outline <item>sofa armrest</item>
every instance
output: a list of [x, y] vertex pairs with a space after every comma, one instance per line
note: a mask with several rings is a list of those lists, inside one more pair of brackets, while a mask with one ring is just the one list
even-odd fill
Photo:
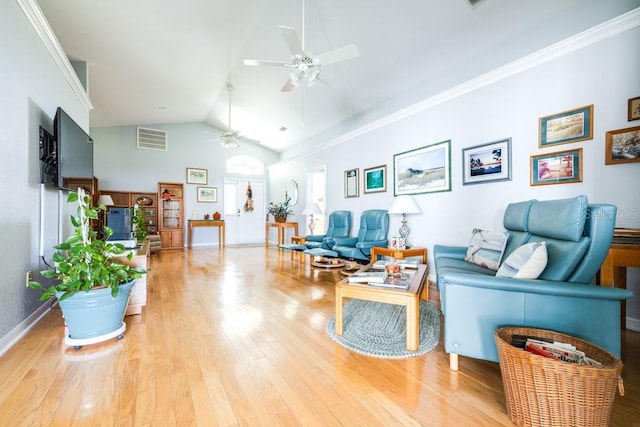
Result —
[[455, 272], [447, 272], [440, 276], [441, 283], [439, 283], [440, 288], [446, 293], [446, 286], [450, 284], [453, 285], [504, 291], [537, 294], [583, 298], [615, 300], [623, 300], [633, 297], [633, 292], [625, 289], [588, 284], [539, 280], [532, 280], [516, 279], [505, 277], [486, 276], [479, 274], [471, 274]]
[[334, 245], [337, 246], [344, 246], [355, 247], [355, 246], [357, 242], [358, 241], [356, 237], [350, 237], [344, 238], [336, 237], [332, 240], [334, 240]]
[[433, 250], [434, 256], [434, 261], [441, 257], [451, 258], [455, 259], [464, 260], [468, 247], [449, 246], [439, 245], [435, 245]]

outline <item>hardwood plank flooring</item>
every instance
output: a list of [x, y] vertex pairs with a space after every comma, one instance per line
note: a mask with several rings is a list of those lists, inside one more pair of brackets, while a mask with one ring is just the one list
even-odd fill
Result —
[[[183, 251], [164, 251], [152, 255], [148, 283], [148, 302], [141, 315], [126, 317], [126, 337], [74, 350], [63, 343], [63, 322], [58, 309], [53, 309], [26, 336], [0, 358], [0, 426], [387, 426], [512, 425], [506, 412], [499, 364], [460, 357], [460, 372], [450, 372], [442, 344], [424, 356], [403, 360], [383, 360], [350, 353], [326, 336], [325, 328], [334, 311], [334, 283], [341, 278], [338, 271], [317, 269], [274, 247], [227, 247], [223, 252], [215, 248], [199, 248]], [[612, 412], [612, 426], [640, 426], [640, 333], [623, 331], [623, 351], [625, 396], [617, 396]], [[438, 304], [439, 296], [432, 284], [429, 298]]]

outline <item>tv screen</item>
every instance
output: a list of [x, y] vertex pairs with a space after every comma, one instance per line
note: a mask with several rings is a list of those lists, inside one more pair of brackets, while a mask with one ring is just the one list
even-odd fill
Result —
[[58, 107], [54, 120], [55, 138], [57, 146], [58, 180], [57, 184], [59, 188], [76, 191], [78, 188], [72, 188], [78, 180], [89, 179], [93, 179], [93, 142], [91, 138], [62, 108]]

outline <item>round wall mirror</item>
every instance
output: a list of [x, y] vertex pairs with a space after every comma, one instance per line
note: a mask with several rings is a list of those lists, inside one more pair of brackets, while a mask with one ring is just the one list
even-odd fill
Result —
[[287, 197], [291, 198], [290, 205], [290, 206], [294, 206], [297, 204], [298, 198], [298, 187], [297, 183], [293, 180], [291, 180], [286, 184], [285, 189], [285, 198]]

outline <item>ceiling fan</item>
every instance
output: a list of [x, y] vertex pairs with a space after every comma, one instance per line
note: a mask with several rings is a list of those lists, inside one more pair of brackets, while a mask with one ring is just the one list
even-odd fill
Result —
[[278, 26], [281, 30], [283, 37], [291, 52], [292, 56], [291, 60], [287, 62], [244, 59], [244, 64], [254, 66], [274, 66], [290, 68], [289, 78], [281, 89], [282, 92], [290, 92], [297, 86], [311, 86], [318, 81], [323, 81], [320, 77], [321, 67], [327, 65], [358, 57], [359, 53], [355, 44], [349, 45], [333, 50], [315, 56], [309, 52], [305, 50], [305, 1], [302, 0], [302, 33], [300, 39], [294, 28], [285, 26]]
[[240, 132], [232, 130], [231, 125], [231, 93], [234, 88], [229, 82], [226, 87], [229, 93], [228, 100], [229, 105], [228, 110], [228, 117], [229, 123], [227, 131], [220, 137], [220, 142], [223, 147], [230, 149], [239, 147], [239, 143], [238, 141], [240, 137]]

